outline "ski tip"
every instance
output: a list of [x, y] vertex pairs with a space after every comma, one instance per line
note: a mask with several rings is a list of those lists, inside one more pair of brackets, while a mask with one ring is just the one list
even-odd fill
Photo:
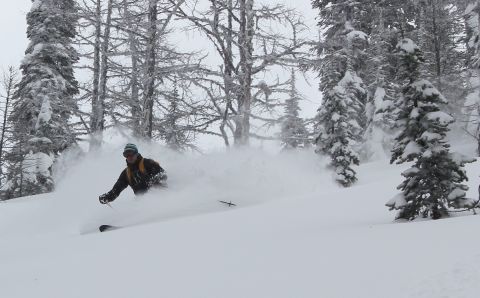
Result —
[[230, 207], [232, 207], [237, 206], [237, 205], [231, 202], [232, 201], [228, 202], [224, 201], [220, 200], [218, 201], [229, 206]]
[[99, 225], [99, 230], [100, 232], [104, 232], [110, 230], [116, 229], [117, 227], [109, 225], [101, 225], [100, 227]]

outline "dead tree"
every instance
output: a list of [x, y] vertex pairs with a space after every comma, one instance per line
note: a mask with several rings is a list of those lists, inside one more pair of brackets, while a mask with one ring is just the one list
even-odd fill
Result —
[[4, 153], [8, 146], [7, 137], [9, 131], [8, 118], [10, 110], [11, 104], [12, 95], [14, 94], [15, 88], [18, 82], [18, 72], [14, 67], [9, 67], [7, 71], [3, 73], [3, 76], [1, 84], [3, 89], [4, 94], [0, 94], [0, 98], [4, 100], [2, 108], [2, 123], [0, 141], [0, 187], [1, 189], [3, 179], [4, 171], [3, 171], [5, 166], [4, 161]]

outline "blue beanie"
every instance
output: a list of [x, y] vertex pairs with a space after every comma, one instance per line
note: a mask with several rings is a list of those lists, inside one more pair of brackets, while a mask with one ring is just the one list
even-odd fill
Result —
[[123, 153], [129, 152], [138, 153], [138, 149], [136, 145], [131, 143], [128, 143], [125, 147]]

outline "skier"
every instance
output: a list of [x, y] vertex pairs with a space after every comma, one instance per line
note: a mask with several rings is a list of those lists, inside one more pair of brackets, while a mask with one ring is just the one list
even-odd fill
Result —
[[124, 147], [123, 155], [126, 159], [127, 164], [127, 168], [123, 170], [113, 188], [108, 192], [100, 196], [99, 200], [101, 204], [106, 204], [115, 200], [126, 187], [130, 186], [133, 190], [135, 194], [139, 194], [147, 192], [152, 186], [162, 186], [168, 178], [165, 171], [156, 161], [142, 157], [138, 151], [137, 146], [134, 144], [129, 143]]

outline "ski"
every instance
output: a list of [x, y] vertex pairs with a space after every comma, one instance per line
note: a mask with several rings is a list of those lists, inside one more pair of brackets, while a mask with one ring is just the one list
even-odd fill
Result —
[[102, 225], [100, 226], [99, 227], [99, 231], [102, 232], [109, 231], [117, 229], [119, 229], [119, 227], [110, 225]]
[[236, 206], [237, 206], [237, 205], [231, 202], [232, 201], [228, 202], [220, 200], [219, 202], [220, 202], [229, 206], [229, 207]]

